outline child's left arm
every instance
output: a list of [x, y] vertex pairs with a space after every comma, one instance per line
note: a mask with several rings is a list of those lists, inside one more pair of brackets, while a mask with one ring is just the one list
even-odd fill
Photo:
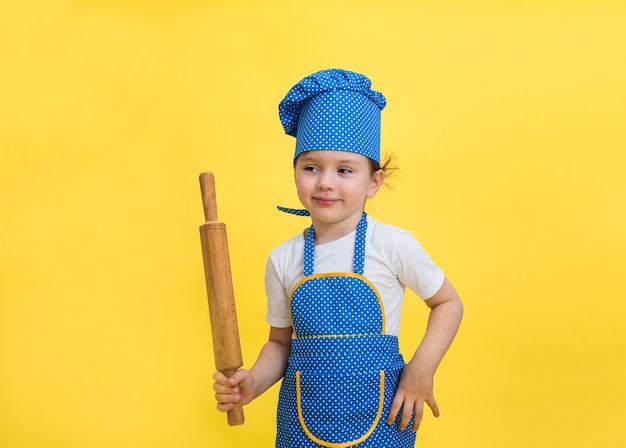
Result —
[[405, 430], [414, 410], [414, 421], [411, 430], [418, 431], [423, 415], [424, 401], [430, 407], [435, 417], [439, 417], [439, 410], [433, 394], [433, 379], [435, 371], [454, 338], [458, 329], [463, 313], [463, 307], [457, 292], [449, 281], [445, 279], [443, 284], [437, 293], [425, 301], [431, 310], [425, 335], [413, 357], [403, 369], [391, 409], [387, 417], [387, 424], [393, 424], [401, 408], [403, 407], [399, 428]]

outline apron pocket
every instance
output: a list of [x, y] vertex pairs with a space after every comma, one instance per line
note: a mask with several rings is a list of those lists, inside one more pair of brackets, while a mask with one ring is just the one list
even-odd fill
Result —
[[384, 401], [385, 372], [381, 370], [368, 373], [357, 373], [353, 375], [337, 376], [318, 376], [296, 371], [296, 394], [298, 417], [303, 430], [311, 440], [319, 445], [327, 447], [346, 447], [355, 445], [364, 441], [373, 433], [381, 418]]

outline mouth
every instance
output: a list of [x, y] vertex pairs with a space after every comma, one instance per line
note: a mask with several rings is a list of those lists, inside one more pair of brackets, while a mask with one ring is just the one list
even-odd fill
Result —
[[337, 199], [322, 197], [313, 197], [313, 201], [319, 205], [326, 206], [330, 206], [340, 201]]

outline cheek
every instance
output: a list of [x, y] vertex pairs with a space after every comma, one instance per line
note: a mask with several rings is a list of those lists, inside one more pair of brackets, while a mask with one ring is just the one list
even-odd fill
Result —
[[299, 194], [303, 193], [302, 192], [310, 190], [311, 187], [310, 183], [311, 184], [310, 180], [305, 177], [301, 176], [295, 176], [295, 186], [298, 193]]

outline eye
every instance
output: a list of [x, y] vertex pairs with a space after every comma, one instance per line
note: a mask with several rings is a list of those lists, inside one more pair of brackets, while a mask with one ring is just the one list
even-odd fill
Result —
[[304, 171], [313, 172], [318, 171], [318, 168], [314, 166], [310, 165], [308, 165], [304, 167], [303, 168]]
[[353, 172], [354, 171], [349, 168], [340, 168], [337, 170], [339, 174], [349, 174]]

